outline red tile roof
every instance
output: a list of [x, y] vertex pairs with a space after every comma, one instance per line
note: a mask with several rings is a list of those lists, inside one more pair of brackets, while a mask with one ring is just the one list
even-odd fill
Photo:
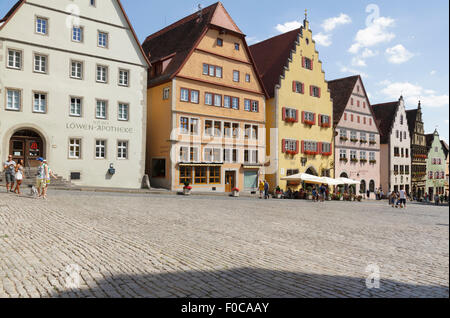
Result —
[[398, 110], [399, 105], [399, 101], [387, 103], [373, 105], [372, 108], [380, 131], [381, 141], [382, 144], [386, 144], [389, 143], [389, 137], [391, 133], [393, 126], [396, 114]]
[[352, 76], [350, 77], [328, 81], [328, 85], [333, 103], [333, 113], [335, 127], [339, 123], [349, 101], [352, 93], [357, 82], [360, 77], [358, 76]]
[[292, 51], [295, 49], [302, 28], [300, 28], [274, 37], [250, 46], [250, 50], [256, 63], [256, 66], [261, 76], [265, 88], [270, 97], [274, 97], [275, 86], [280, 83], [280, 78], [284, 73], [284, 68], [288, 66], [288, 61], [291, 56]]
[[411, 138], [412, 138], [415, 131], [416, 125], [417, 116], [418, 112], [418, 109], [414, 109], [410, 110], [407, 110], [406, 113], [408, 123], [409, 131]]

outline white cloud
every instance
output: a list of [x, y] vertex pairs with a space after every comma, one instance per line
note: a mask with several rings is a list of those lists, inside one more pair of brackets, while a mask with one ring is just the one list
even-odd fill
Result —
[[373, 22], [367, 27], [358, 31], [354, 39], [355, 43], [354, 42], [348, 51], [353, 54], [357, 54], [362, 48], [366, 48], [371, 47], [377, 45], [381, 43], [386, 43], [390, 41], [395, 38], [395, 34], [388, 32], [388, 28], [394, 26], [395, 20], [391, 18], [385, 17], [380, 17], [373, 20]]
[[355, 75], [359, 75], [364, 78], [367, 78], [368, 76], [367, 74], [356, 69], [350, 68], [346, 66], [340, 65], [340, 71], [343, 73], [349, 73]]
[[352, 22], [351, 18], [347, 15], [342, 13], [337, 17], [334, 17], [326, 19], [323, 23], [322, 26], [325, 32], [329, 32], [335, 29], [337, 26], [342, 25], [348, 24]]
[[331, 35], [329, 34], [317, 33], [317, 34], [313, 36], [313, 40], [318, 44], [326, 47], [330, 46], [332, 43], [331, 39]]
[[436, 70], [432, 70], [430, 73], [431, 76], [433, 76], [437, 74], [437, 71]]
[[299, 21], [290, 21], [292, 22], [287, 22], [283, 24], [279, 24], [274, 28], [281, 33], [285, 33], [291, 31], [295, 29], [299, 29], [302, 25]]
[[414, 54], [408, 51], [403, 45], [399, 44], [391, 48], [386, 49], [386, 53], [388, 56], [388, 60], [390, 63], [397, 64], [401, 64], [406, 62], [411, 59], [414, 55]]
[[419, 85], [417, 85], [407, 82], [386, 82], [387, 85], [381, 90], [381, 93], [389, 98], [397, 100], [402, 94], [404, 97], [407, 105], [417, 105], [418, 101], [421, 100], [423, 106], [430, 107], [443, 107], [449, 105], [449, 95], [437, 95], [435, 91], [431, 90], [425, 89]]
[[367, 48], [365, 48], [365, 49], [361, 55], [361, 57], [365, 59], [367, 58], [374, 57], [378, 55], [378, 52], [375, 52]]
[[352, 66], [360, 67], [364, 67], [368, 65], [366, 63], [365, 60], [360, 57], [353, 57], [352, 60]]
[[259, 40], [255, 37], [246, 37], [246, 41], [248, 45], [252, 45], [259, 42]]

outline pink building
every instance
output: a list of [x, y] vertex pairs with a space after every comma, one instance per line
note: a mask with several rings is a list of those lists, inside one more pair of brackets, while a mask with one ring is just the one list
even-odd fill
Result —
[[333, 101], [335, 136], [335, 178], [344, 177], [360, 181], [361, 185], [356, 187], [356, 193], [365, 193], [368, 189], [373, 193], [376, 189], [380, 187], [380, 135], [376, 120], [360, 75], [335, 80], [329, 82], [329, 87]]

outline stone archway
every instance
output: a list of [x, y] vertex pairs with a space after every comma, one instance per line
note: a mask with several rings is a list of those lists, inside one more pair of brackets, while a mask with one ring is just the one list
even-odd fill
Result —
[[309, 167], [306, 171], [305, 173], [311, 175], [315, 176], [319, 176], [317, 172], [314, 167]]
[[45, 138], [43, 138], [41, 134], [34, 129], [26, 128], [15, 130], [9, 140], [9, 154], [13, 155], [13, 160], [17, 162], [20, 160], [24, 160], [25, 167], [35, 167], [39, 164], [36, 159], [40, 157], [45, 157], [46, 153], [46, 149]]

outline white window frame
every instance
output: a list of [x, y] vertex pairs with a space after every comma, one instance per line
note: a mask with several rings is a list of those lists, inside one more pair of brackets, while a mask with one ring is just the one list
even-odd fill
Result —
[[73, 42], [82, 43], [83, 41], [84, 32], [83, 27], [74, 25], [73, 27], [72, 25], [72, 40]]
[[[70, 77], [76, 79], [83, 79], [84, 64], [82, 61], [78, 61], [72, 60], [71, 62], [71, 66]], [[78, 75], [79, 73], [79, 77]]]
[[34, 54], [33, 65], [34, 72], [43, 74], [47, 73], [48, 57], [45, 55], [39, 54], [35, 53], [37, 54]]
[[81, 157], [81, 144], [82, 142], [80, 138], [70, 138], [69, 141], [69, 159], [80, 159]]
[[119, 78], [118, 85], [120, 86], [129, 87], [129, 81], [130, 71], [125, 69], [119, 69]]
[[[7, 110], [16, 111], [20, 111], [22, 107], [22, 94], [21, 90], [15, 89], [6, 89], [6, 102], [5, 109]], [[11, 97], [10, 99], [10, 93], [12, 93]], [[9, 101], [11, 98], [11, 104]], [[17, 107], [14, 106], [17, 105]]]
[[118, 105], [118, 120], [121, 121], [128, 121], [129, 119], [129, 108], [130, 108], [128, 103], [123, 103], [119, 102]]
[[[7, 67], [12, 69], [21, 70], [22, 68], [22, 51], [13, 49], [8, 49], [8, 54]], [[13, 62], [12, 63], [12, 64], [9, 63]], [[12, 60], [11, 58], [12, 56]]]
[[[96, 101], [95, 118], [98, 119], [106, 120], [108, 112], [107, 111], [108, 106], [108, 102], [109, 101], [97, 99]], [[98, 107], [100, 107], [103, 106], [103, 109]]]
[[[48, 96], [47, 93], [39, 92], [33, 92], [33, 113], [46, 113], [47, 111]], [[36, 94], [38, 98], [36, 100]], [[36, 103], [37, 101], [37, 105]]]
[[98, 47], [104, 48], [108, 48], [109, 46], [109, 33], [102, 31], [98, 31], [98, 39], [97, 43]]
[[95, 159], [106, 159], [106, 150], [107, 140], [101, 139], [97, 139], [95, 142]]
[[96, 78], [96, 82], [101, 83], [108, 83], [108, 66], [102, 65], [97, 65]]
[[[82, 115], [82, 109], [83, 99], [80, 97], [75, 97], [73, 96], [69, 98], [71, 99], [70, 100], [69, 115], [75, 117], [81, 117]], [[77, 110], [79, 107], [79, 113], [75, 113], [71, 111], [73, 110]], [[79, 103], [76, 102], [80, 101], [79, 102]]]
[[117, 159], [120, 160], [127, 160], [128, 158], [128, 151], [129, 145], [128, 141], [120, 140], [117, 143]]
[[[49, 29], [48, 31], [49, 23], [48, 18], [40, 17], [36, 17], [35, 29], [35, 33], [37, 34], [44, 35], [48, 35]], [[43, 25], [41, 22], [41, 27], [39, 21], [45, 22]], [[40, 26], [40, 30], [39, 28]], [[45, 30], [42, 30], [43, 29]], [[46, 32], [43, 32], [44, 31]]]

